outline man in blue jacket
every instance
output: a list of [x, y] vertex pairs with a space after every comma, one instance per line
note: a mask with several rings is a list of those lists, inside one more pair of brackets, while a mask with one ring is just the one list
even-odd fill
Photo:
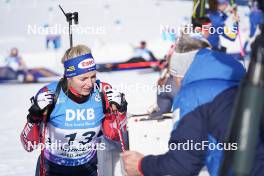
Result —
[[212, 25], [212, 26], [210, 30], [210, 36], [209, 34], [208, 40], [212, 46], [213, 51], [214, 50], [225, 51], [226, 49], [225, 47], [221, 46], [220, 40], [220, 36], [222, 36], [227, 39], [231, 41], [235, 41], [238, 33], [238, 21], [239, 19], [237, 15], [234, 15], [234, 21], [233, 26], [228, 27], [225, 23], [228, 18], [227, 14], [225, 12], [228, 6], [228, 1], [226, 0], [209, 0], [209, 8], [206, 13], [206, 16], [210, 18]]
[[[237, 144], [224, 144], [224, 140], [230, 120], [233, 105], [239, 83], [241, 79], [245, 74], [245, 70], [239, 62], [230, 56], [220, 52], [211, 50], [207, 48], [197, 48], [200, 46], [198, 41], [204, 41], [204, 38], [195, 36], [185, 40], [193, 45], [196, 41], [198, 46], [186, 47], [183, 43], [182, 48], [178, 48], [178, 52], [190, 52], [197, 51], [191, 64], [183, 79], [181, 87], [179, 92], [174, 99], [173, 110], [180, 112], [180, 119], [175, 125], [169, 141], [169, 149], [165, 154], [144, 156], [138, 152], [130, 151], [123, 153], [123, 157], [126, 171], [130, 175], [141, 174], [147, 176], [177, 175], [181, 176], [190, 175], [198, 175], [202, 168], [206, 166], [211, 176], [217, 175], [222, 158], [223, 150], [237, 150]], [[252, 171], [253, 175], [264, 173], [260, 162], [263, 151], [263, 143], [258, 146], [254, 168]]]
[[252, 44], [254, 40], [259, 33], [258, 29], [262, 30], [264, 22], [264, 16], [261, 10], [258, 8], [257, 3], [258, 2], [251, 2], [250, 6], [249, 4], [250, 10], [249, 16], [250, 28], [250, 32], [248, 38], [245, 43], [244, 46], [244, 50], [246, 51], [250, 51], [250, 44]]

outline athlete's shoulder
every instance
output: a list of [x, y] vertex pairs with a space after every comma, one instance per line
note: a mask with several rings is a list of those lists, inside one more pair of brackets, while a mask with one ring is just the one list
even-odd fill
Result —
[[58, 81], [53, 81], [55, 82], [52, 82], [44, 86], [38, 91], [37, 95], [40, 93], [50, 91], [55, 92], [58, 84]]

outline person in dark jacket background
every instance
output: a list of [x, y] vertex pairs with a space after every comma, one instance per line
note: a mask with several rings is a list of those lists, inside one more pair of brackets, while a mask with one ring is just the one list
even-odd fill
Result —
[[229, 16], [225, 13], [228, 6], [228, 1], [226, 0], [209, 0], [209, 8], [206, 13], [206, 16], [210, 18], [212, 25], [212, 27], [210, 31], [210, 36], [209, 34], [208, 40], [212, 46], [213, 51], [214, 50], [222, 51], [226, 52], [226, 48], [221, 45], [220, 40], [220, 36], [222, 36], [227, 39], [231, 41], [235, 41], [237, 36], [238, 30], [238, 23], [239, 19], [237, 15], [234, 15], [233, 21], [234, 20], [233, 26], [227, 26], [225, 23]]

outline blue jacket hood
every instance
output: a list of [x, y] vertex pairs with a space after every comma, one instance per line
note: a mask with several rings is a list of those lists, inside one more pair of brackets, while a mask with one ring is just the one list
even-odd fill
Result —
[[237, 82], [239, 83], [241, 79], [245, 74], [245, 69], [242, 64], [231, 56], [221, 52], [215, 51], [206, 48], [198, 51], [196, 55], [194, 60], [190, 66], [189, 70], [186, 73], [182, 82], [182, 86], [196, 81], [212, 79], [223, 80], [231, 82]]

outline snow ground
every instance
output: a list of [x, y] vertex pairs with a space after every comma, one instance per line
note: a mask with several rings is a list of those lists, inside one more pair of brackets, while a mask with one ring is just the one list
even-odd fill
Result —
[[24, 125], [26, 121], [27, 109], [30, 104], [28, 100], [32, 96], [32, 92], [36, 92], [41, 85], [39, 84], [18, 85], [14, 84], [15, 85], [0, 85], [0, 97], [1, 101], [0, 105], [2, 114], [1, 115], [1, 119], [2, 123], [0, 126], [0, 130], [3, 136], [0, 142], [1, 149], [0, 154], [2, 158], [0, 162], [0, 169], [1, 175], [6, 176], [13, 176], [17, 175], [28, 176], [34, 175], [34, 169], [36, 160], [38, 153], [37, 151], [30, 153], [25, 152], [25, 151], [20, 143], [20, 139], [19, 136]]

